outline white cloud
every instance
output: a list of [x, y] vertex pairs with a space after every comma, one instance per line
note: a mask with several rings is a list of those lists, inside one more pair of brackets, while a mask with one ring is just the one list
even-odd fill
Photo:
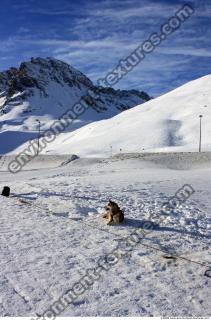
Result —
[[175, 47], [159, 48], [159, 52], [164, 54], [167, 55], [180, 55], [196, 57], [211, 57], [211, 49], [209, 48], [199, 48], [184, 46], [186, 47]]

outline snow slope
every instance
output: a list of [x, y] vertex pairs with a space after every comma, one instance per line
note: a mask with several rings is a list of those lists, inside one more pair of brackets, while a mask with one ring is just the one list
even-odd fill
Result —
[[[109, 119], [92, 123], [72, 133], [65, 133], [58, 136], [55, 142], [51, 143], [44, 153], [57, 154], [76, 154], [80, 156], [109, 156], [113, 153], [143, 152], [174, 151], [197, 151], [199, 143], [199, 115], [203, 114], [202, 125], [202, 150], [206, 151], [211, 150], [211, 90], [211, 75], [209, 75], [190, 82], [164, 95], [149, 101], [140, 106], [135, 107]], [[22, 149], [17, 149], [15, 153], [19, 152]]]
[[[184, 154], [174, 162], [180, 162], [176, 169], [168, 169], [174, 159], [169, 155], [165, 161], [155, 157], [153, 162], [144, 159], [79, 159], [62, 167], [52, 168], [52, 162], [55, 158], [46, 157], [50, 167], [40, 170], [28, 169], [15, 175], [6, 171], [0, 173], [0, 190], [5, 185], [11, 186], [12, 196], [8, 199], [0, 196], [0, 316], [41, 316], [56, 301], [84, 276], [87, 269], [95, 268], [99, 257], [108, 256], [116, 247], [119, 240], [144, 227], [144, 222], [151, 221], [154, 226], [153, 231], [133, 248], [108, 271], [104, 271], [99, 279], [94, 281], [93, 285], [62, 311], [61, 316], [144, 316], [207, 317], [211, 316], [210, 296], [211, 282], [204, 274], [211, 264], [210, 246], [211, 234], [211, 204], [210, 183], [211, 160], [197, 167], [190, 165], [187, 171], [182, 165], [186, 163]], [[180, 188], [188, 182], [196, 191], [185, 203], [178, 206], [171, 215], [164, 215], [161, 210], [163, 204]], [[121, 225], [107, 226], [100, 216], [108, 199], [114, 199], [125, 211], [126, 221]], [[28, 201], [28, 205], [20, 202], [19, 198]], [[165, 258], [173, 255], [178, 257], [174, 259]], [[39, 158], [37, 168], [41, 167]], [[55, 162], [59, 165], [59, 156]]]
[[111, 88], [98, 88], [83, 74], [69, 65], [61, 61], [51, 58], [32, 58], [31, 61], [23, 62], [18, 69], [12, 68], [4, 72], [0, 72], [0, 154], [4, 154], [13, 150], [23, 143], [36, 137], [37, 136], [38, 126], [36, 119], [40, 119], [42, 131], [47, 130], [54, 121], [58, 119], [75, 104], [79, 102], [81, 98], [87, 96], [89, 90], [99, 97], [90, 101], [86, 100], [89, 107], [85, 114], [68, 127], [67, 131], [69, 132], [81, 127], [91, 122], [108, 118], [115, 115], [124, 110], [146, 101], [151, 98], [146, 93], [135, 90], [115, 90]]

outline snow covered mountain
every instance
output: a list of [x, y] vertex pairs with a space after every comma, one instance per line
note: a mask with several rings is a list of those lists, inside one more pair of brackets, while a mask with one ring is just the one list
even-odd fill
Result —
[[113, 153], [120, 153], [141, 152], [145, 151], [149, 152], [170, 151], [197, 151], [199, 143], [199, 115], [203, 115], [202, 122], [202, 151], [211, 151], [211, 90], [211, 74], [188, 83], [164, 95], [145, 103], [142, 107], [138, 106], [124, 112], [110, 119], [92, 123], [71, 133], [66, 133], [62, 134], [51, 144], [44, 151], [44, 153], [53, 154], [76, 154], [80, 156], [109, 156]]
[[69, 132], [91, 122], [112, 117], [122, 111], [151, 99], [145, 92], [140, 92], [136, 90], [115, 90], [111, 88], [98, 88], [83, 74], [69, 65], [53, 58], [31, 58], [31, 61], [22, 63], [19, 68], [11, 68], [7, 71], [0, 73], [0, 154], [9, 152], [25, 142], [37, 136], [37, 124], [36, 119], [41, 120], [41, 129], [43, 131], [50, 127], [54, 120], [58, 119], [63, 113], [69, 109], [83, 97], [87, 95], [88, 91], [97, 92], [99, 97], [92, 102], [89, 109], [79, 120], [75, 121], [74, 125], [68, 128]]

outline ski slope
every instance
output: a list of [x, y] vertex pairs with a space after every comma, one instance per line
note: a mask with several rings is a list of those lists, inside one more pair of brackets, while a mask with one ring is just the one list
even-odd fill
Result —
[[[192, 156], [198, 164], [190, 161], [187, 169], [187, 155], [175, 157], [157, 155], [142, 158], [108, 159], [78, 159], [69, 163], [67, 157], [39, 157], [29, 167], [16, 175], [9, 173], [2, 165], [0, 177], [0, 190], [5, 185], [11, 186], [12, 194], [10, 198], [0, 197], [0, 241], [1, 245], [0, 258], [0, 316], [41, 316], [85, 275], [88, 269], [96, 268], [98, 259], [111, 253], [116, 247], [120, 240], [133, 232], [144, 228], [145, 222], [151, 222], [153, 229], [142, 241], [131, 249], [114, 265], [90, 286], [91, 287], [59, 313], [62, 316], [144, 316], [207, 317], [211, 315], [210, 297], [211, 281], [204, 274], [211, 265], [210, 243], [211, 237], [211, 206], [210, 197], [211, 184], [210, 180], [211, 166], [210, 155], [203, 161]], [[162, 205], [185, 184], [190, 184], [196, 191], [185, 203], [181, 204], [174, 210], [174, 214], [166, 215], [161, 212]], [[107, 226], [101, 217], [105, 205], [109, 199], [116, 201], [125, 211], [126, 221], [121, 225]], [[41, 161], [45, 162], [41, 170]], [[27, 201], [25, 205], [20, 199]]]
[[[150, 101], [119, 114], [110, 119], [95, 122], [88, 125], [71, 133], [61, 134], [42, 152], [52, 154], [76, 154], [82, 157], [110, 156], [112, 154], [121, 152], [125, 153], [136, 152], [158, 152], [197, 151], [199, 143], [199, 115], [203, 115], [202, 124], [202, 150], [207, 151], [211, 151], [211, 93], [210, 89], [211, 85], [211, 75], [209, 75], [190, 82], [168, 93]], [[25, 145], [13, 152], [15, 153], [20, 152], [27, 145]]]

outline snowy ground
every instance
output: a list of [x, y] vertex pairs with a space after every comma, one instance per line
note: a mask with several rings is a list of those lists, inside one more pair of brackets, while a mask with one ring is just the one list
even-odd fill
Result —
[[[0, 189], [5, 185], [11, 186], [12, 197], [8, 199], [0, 196], [0, 243], [1, 247], [0, 266], [0, 316], [31, 316], [41, 315], [82, 277], [88, 268], [95, 268], [99, 258], [110, 253], [117, 245], [118, 239], [128, 235], [142, 227], [145, 221], [152, 221], [155, 227], [153, 231], [149, 234], [115, 265], [107, 272], [102, 273], [102, 277], [88, 290], [62, 312], [61, 316], [211, 316], [210, 295], [211, 279], [203, 274], [209, 268], [188, 260], [211, 266], [211, 257], [209, 249], [211, 234], [211, 190], [211, 161], [192, 161], [184, 161], [185, 155], [173, 163], [159, 156], [155, 162], [140, 158], [126, 159], [80, 159], [61, 167], [54, 168], [48, 157], [49, 168], [37, 169], [33, 167], [15, 175], [2, 171], [0, 177]], [[197, 191], [186, 203], [175, 209], [174, 214], [166, 217], [161, 212], [162, 204], [180, 188], [185, 184], [189, 184]], [[126, 220], [121, 226], [107, 226], [101, 217], [102, 210], [109, 199], [116, 201], [125, 209]], [[189, 259], [166, 259], [164, 252]], [[6, 160], [1, 159], [1, 170], [4, 170]], [[31, 205], [19, 202], [19, 198], [27, 200]], [[59, 165], [58, 157], [56, 164]], [[65, 162], [63, 157], [61, 163]]]

